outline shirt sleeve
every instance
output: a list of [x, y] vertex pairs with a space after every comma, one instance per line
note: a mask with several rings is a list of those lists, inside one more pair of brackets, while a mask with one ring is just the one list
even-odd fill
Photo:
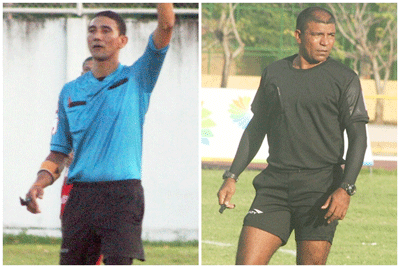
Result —
[[365, 106], [364, 99], [362, 93], [360, 81], [358, 77], [354, 75], [354, 77], [350, 82], [343, 94], [341, 103], [340, 108], [340, 120], [344, 129], [350, 124], [356, 122], [363, 122], [368, 123], [369, 119], [367, 111]]
[[167, 52], [169, 47], [169, 45], [163, 48], [159, 49], [156, 48], [153, 39], [153, 34], [151, 34], [149, 38], [148, 44], [144, 53], [139, 59], [135, 62], [134, 67], [140, 69], [138, 80], [140, 84], [141, 88], [144, 92], [151, 93], [154, 88], [159, 75]]
[[346, 156], [346, 160], [344, 172], [344, 180], [343, 182], [351, 184], [355, 184], [358, 175], [362, 167], [365, 153], [367, 146], [367, 140], [365, 122], [355, 122], [348, 125], [346, 129], [348, 137], [349, 144], [348, 149]]
[[50, 149], [52, 151], [60, 152], [65, 154], [69, 154], [72, 149], [72, 140], [71, 135], [69, 130], [69, 126], [64, 105], [63, 104], [62, 92], [59, 97], [58, 105], [58, 109], [56, 113], [56, 117], [52, 131], [52, 136], [51, 140]]
[[267, 78], [267, 71], [265, 71], [261, 79], [260, 84], [252, 103], [251, 108], [255, 118], [257, 118], [257, 125], [258, 131], [268, 133], [268, 131], [271, 127], [272, 122], [274, 122], [282, 114], [284, 110], [279, 87], [271, 80]]
[[265, 135], [265, 133], [259, 131], [259, 118], [256, 116], [254, 116], [249, 123], [244, 132], [241, 139], [234, 159], [230, 168], [230, 172], [238, 176], [239, 176], [250, 163], [253, 159], [259, 150], [263, 142]]
[[260, 114], [264, 114], [264, 116], [267, 112], [267, 104], [266, 99], [267, 101], [266, 92], [266, 86], [267, 82], [266, 75], [266, 71], [264, 71], [263, 75], [262, 75], [259, 87], [256, 93], [252, 103], [251, 106], [251, 111], [255, 114], [259, 115]]

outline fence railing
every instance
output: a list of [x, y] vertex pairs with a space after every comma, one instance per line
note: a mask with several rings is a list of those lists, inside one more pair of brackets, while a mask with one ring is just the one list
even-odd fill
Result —
[[[152, 3], [121, 3], [117, 4], [113, 3], [3, 3], [3, 14], [61, 14], [67, 14], [81, 16], [87, 14], [93, 14], [106, 9], [110, 9], [123, 14], [150, 14], [148, 15], [156, 14], [156, 4]], [[176, 15], [198, 15], [199, 12], [197, 3], [178, 3], [173, 5]]]
[[381, 95], [367, 95], [363, 97], [366, 99], [377, 99], [392, 100], [397, 100], [397, 96], [393, 96]]

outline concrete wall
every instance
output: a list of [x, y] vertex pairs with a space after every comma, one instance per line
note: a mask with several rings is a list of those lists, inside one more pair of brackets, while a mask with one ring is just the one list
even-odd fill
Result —
[[[69, 18], [49, 19], [39, 22], [32, 22], [3, 19], [3, 166], [3, 223], [5, 227], [26, 227], [57, 228], [61, 226], [59, 221], [61, 179], [45, 190], [44, 200], [40, 200], [41, 214], [33, 215], [20, 206], [18, 196], [24, 197], [30, 186], [34, 182], [38, 168], [49, 152], [50, 133], [59, 92], [64, 84], [80, 75], [82, 61], [89, 56], [86, 41], [87, 18]], [[143, 184], [145, 191], [146, 209], [144, 223], [144, 238], [152, 240], [198, 239], [200, 167], [199, 148], [198, 45], [198, 27], [197, 20], [180, 20], [176, 27], [169, 51], [152, 97], [145, 125], [143, 163]], [[156, 21], [147, 21], [127, 20], [128, 45], [121, 51], [120, 58], [122, 64], [130, 65], [142, 54], [150, 34], [156, 27]]]

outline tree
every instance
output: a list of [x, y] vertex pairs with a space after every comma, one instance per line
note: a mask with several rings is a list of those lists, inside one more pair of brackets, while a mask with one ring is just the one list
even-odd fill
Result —
[[[384, 3], [354, 3], [350, 4], [328, 4], [336, 19], [336, 24], [339, 31], [356, 49], [355, 53], [342, 51], [346, 56], [354, 59], [356, 64], [360, 61], [361, 69], [360, 77], [368, 77], [372, 75], [375, 81], [376, 89], [378, 95], [383, 94], [392, 69], [393, 65], [397, 60], [397, 37], [396, 4]], [[384, 105], [382, 99], [377, 99], [375, 119], [376, 123], [380, 124], [384, 123], [383, 117]], [[369, 66], [364, 69], [363, 66]]]
[[233, 60], [241, 54], [244, 50], [245, 45], [241, 39], [240, 35], [238, 31], [234, 14], [235, 8], [240, 4], [236, 3], [235, 4], [229, 3], [221, 3], [219, 4], [213, 4], [213, 9], [215, 8], [219, 14], [218, 23], [212, 22], [212, 20], [207, 21], [205, 26], [211, 31], [216, 39], [208, 46], [213, 46], [217, 41], [222, 46], [223, 50], [224, 57], [223, 64], [223, 69], [221, 83], [221, 87], [226, 89], [231, 66]]
[[221, 44], [223, 48], [224, 52], [224, 57], [223, 70], [221, 82], [221, 88], [226, 88], [230, 71], [232, 60], [239, 56], [244, 50], [245, 45], [242, 41], [238, 32], [234, 15], [234, 11], [238, 4], [239, 3], [234, 4], [230, 3], [226, 4], [225, 2], [224, 6], [223, 11], [219, 20], [219, 24], [217, 29], [215, 33], [217, 38]]

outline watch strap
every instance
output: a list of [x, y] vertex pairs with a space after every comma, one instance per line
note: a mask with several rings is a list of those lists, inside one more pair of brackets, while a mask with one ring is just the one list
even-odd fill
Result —
[[223, 175], [223, 178], [224, 180], [230, 178], [234, 179], [237, 183], [238, 179], [238, 176], [231, 172], [227, 170], [226, 170]]

